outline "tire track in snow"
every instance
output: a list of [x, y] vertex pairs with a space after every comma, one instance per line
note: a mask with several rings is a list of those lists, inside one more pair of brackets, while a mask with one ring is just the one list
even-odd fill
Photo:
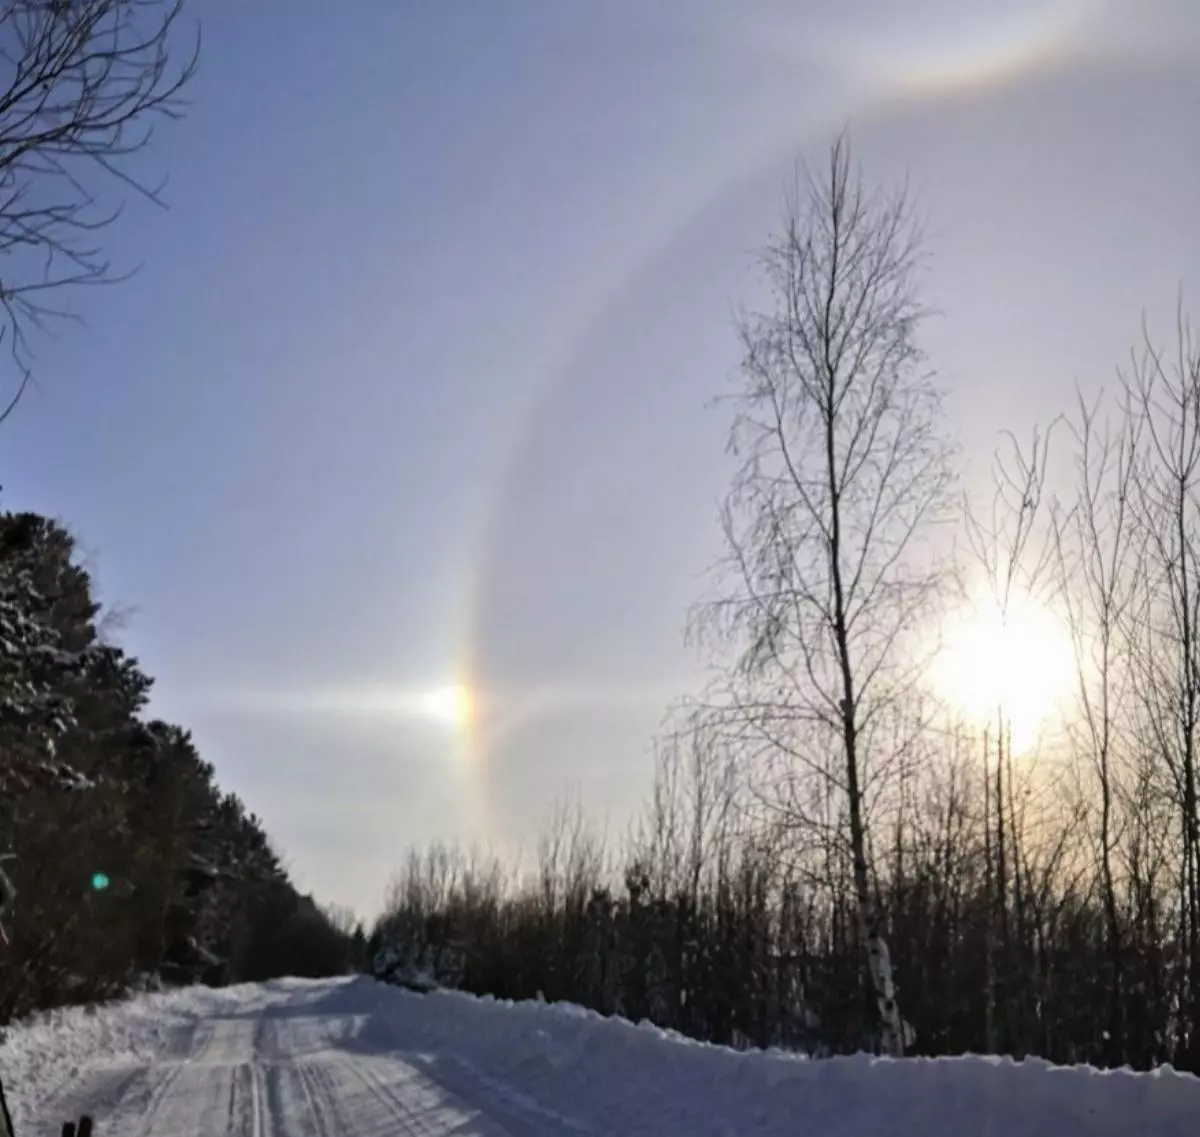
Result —
[[329, 1137], [333, 1131], [330, 1126], [330, 1115], [327, 1104], [322, 1103], [316, 1091], [318, 1070], [311, 1062], [302, 1062], [295, 1067], [298, 1085], [311, 1119], [314, 1137]]
[[273, 1131], [292, 1137], [331, 1137], [335, 1132], [341, 1137], [341, 1130], [332, 1130], [327, 1108], [314, 1088], [316, 1071], [310, 1062], [302, 1061], [297, 1063], [276, 1063], [266, 1069], [264, 1105]]
[[[597, 1137], [597, 1131], [571, 1117], [554, 1111], [510, 1085], [487, 1076], [463, 1059], [445, 1054], [412, 1056], [411, 1061], [437, 1083], [503, 1121], [514, 1137]], [[623, 1134], [627, 1131], [618, 1127], [612, 1131]]]
[[349, 1058], [338, 1060], [336, 1067], [345, 1069], [371, 1097], [384, 1106], [402, 1127], [398, 1132], [415, 1137], [438, 1137], [449, 1132], [469, 1132], [480, 1137], [562, 1137], [566, 1134], [584, 1132], [575, 1126], [511, 1099], [478, 1094], [479, 1083], [472, 1085], [470, 1079], [456, 1079], [452, 1085], [418, 1057], [411, 1059], [394, 1054], [390, 1059], [368, 1058], [361, 1061]]
[[140, 1083], [150, 1087], [145, 1104], [136, 1104], [143, 1116], [142, 1124], [137, 1129], [138, 1137], [148, 1137], [153, 1132], [149, 1126], [149, 1120], [161, 1107], [175, 1082], [179, 1079], [185, 1067], [184, 1063], [177, 1059], [148, 1068], [142, 1078], [136, 1080], [120, 1098], [113, 1112], [120, 1113]]

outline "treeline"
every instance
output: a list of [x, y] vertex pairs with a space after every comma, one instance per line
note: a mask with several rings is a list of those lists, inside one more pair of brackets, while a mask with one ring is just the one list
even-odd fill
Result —
[[[565, 1000], [726, 1045], [791, 1048], [815, 1055], [878, 1049], [873, 993], [861, 967], [856, 904], [846, 848], [833, 840], [806, 849], [784, 831], [757, 840], [713, 789], [718, 758], [693, 739], [663, 750], [654, 804], [639, 835], [620, 851], [607, 853], [583, 820], [556, 824], [533, 871], [521, 874], [495, 859], [440, 847], [412, 856], [394, 882], [386, 909], [368, 941], [374, 973], [403, 983], [428, 977], [443, 985], [503, 998]], [[1003, 890], [997, 885], [997, 833], [987, 833], [982, 763], [965, 745], [947, 755], [928, 754], [906, 776], [907, 805], [878, 827], [872, 882], [910, 1031], [908, 1054], [996, 1053], [1146, 1069], [1167, 1061], [1191, 1070], [1178, 920], [1168, 863], [1160, 860], [1120, 893], [1117, 927], [1124, 948], [1120, 974], [1115, 974], [1101, 873], [1093, 860], [1085, 810], [1071, 807], [1051, 829], [1041, 822], [1061, 787], [1039, 803], [1024, 785], [1013, 795], [1029, 804], [1005, 823], [1007, 870]]]
[[6, 942], [0, 944], [0, 1022], [43, 1008], [113, 996], [132, 985], [239, 982], [285, 975], [321, 975], [345, 971], [350, 963], [347, 933], [293, 887], [258, 818], [234, 795], [222, 792], [185, 728], [145, 717], [152, 681], [132, 658], [102, 634], [103, 617], [68, 530], [34, 513], [0, 513], [0, 802], [1, 866], [16, 894], [1, 918]]
[[[1147, 1068], [1165, 1062], [1200, 1074], [1200, 348], [1182, 312], [1169, 350], [1147, 335], [1107, 398], [1087, 398], [1024, 446], [1006, 435], [988, 487], [963, 493], [938, 387], [920, 347], [919, 235], [903, 195], [866, 190], [841, 138], [823, 169], [803, 176], [761, 261], [772, 304], [740, 321], [744, 363], [734, 385], [729, 450], [737, 465], [720, 517], [727, 554], [688, 626], [712, 661], [712, 683], [686, 704], [661, 752], [655, 797], [636, 838], [610, 862], [579, 827], [558, 827], [531, 878], [439, 852], [406, 867], [372, 941], [376, 970], [402, 976], [432, 969], [439, 980], [502, 996], [564, 998], [722, 1043], [789, 1046], [820, 1054], [865, 1048], [894, 1055], [981, 1052]], [[963, 660], [956, 684], [987, 715], [971, 724], [934, 679], [944, 631], [957, 620], [989, 637], [979, 660]], [[1020, 634], [1027, 612], [1053, 619], [1059, 643]]]

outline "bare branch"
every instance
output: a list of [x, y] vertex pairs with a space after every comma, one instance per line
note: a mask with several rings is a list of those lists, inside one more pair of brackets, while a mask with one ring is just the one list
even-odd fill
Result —
[[105, 187], [132, 193], [161, 206], [163, 184], [150, 184], [131, 160], [149, 146], [157, 118], [180, 118], [184, 108], [181, 96], [198, 64], [199, 32], [190, 48], [178, 43], [184, 0], [0, 0], [0, 257], [0, 299], [9, 346], [22, 379], [9, 413], [28, 383], [31, 330], [45, 330], [52, 320], [74, 317], [69, 310], [53, 305], [44, 297], [77, 287], [119, 282], [131, 274], [116, 272], [104, 252], [99, 236], [121, 215], [122, 203], [107, 199]]

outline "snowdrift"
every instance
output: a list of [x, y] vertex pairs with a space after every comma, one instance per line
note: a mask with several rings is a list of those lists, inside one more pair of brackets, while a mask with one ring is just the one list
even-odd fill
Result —
[[499, 1122], [538, 1117], [540, 1134], [649, 1134], [725, 1137], [736, 1134], [931, 1137], [989, 1134], [1011, 1137], [1196, 1137], [1200, 1132], [1200, 1079], [1165, 1068], [1146, 1074], [976, 1057], [893, 1061], [862, 1056], [817, 1061], [764, 1052], [734, 1052], [568, 1006], [504, 1002], [441, 991], [420, 995], [361, 979], [315, 982], [294, 980], [217, 992], [200, 989], [136, 998], [125, 1004], [59, 1012], [10, 1031], [0, 1048], [0, 1071], [10, 1089], [20, 1137], [44, 1100], [63, 1098], [65, 1084], [104, 1065], [144, 1065], [172, 1051], [173, 1040], [205, 1016], [289, 1014], [336, 1025], [320, 1037], [366, 1062], [379, 1055], [403, 1055], [451, 1092], [465, 1092]]
[[658, 1132], [727, 1137], [732, 1134], [897, 1135], [916, 1137], [958, 1137], [978, 1133], [1048, 1137], [1200, 1136], [1200, 1079], [1165, 1068], [1144, 1074], [983, 1057], [889, 1060], [864, 1055], [811, 1061], [779, 1053], [737, 1052], [570, 1006], [503, 1002], [444, 991], [425, 996], [390, 990], [378, 994], [377, 1027], [386, 1024], [398, 1046], [407, 1038], [473, 1068], [499, 1085], [519, 1088], [544, 1108], [592, 1133]]
[[255, 986], [211, 990], [203, 987], [159, 994], [141, 994], [124, 1001], [59, 1009], [37, 1015], [0, 1031], [0, 1073], [18, 1137], [22, 1137], [41, 1121], [40, 1108], [47, 1101], [69, 1096], [72, 1085], [86, 1080], [97, 1068], [135, 1068], [148, 1065], [171, 1051], [176, 1040], [190, 1034], [197, 1019], [236, 1009]]

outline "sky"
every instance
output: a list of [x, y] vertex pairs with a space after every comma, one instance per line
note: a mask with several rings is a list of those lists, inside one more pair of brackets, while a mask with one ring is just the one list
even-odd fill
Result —
[[[127, 611], [120, 639], [156, 680], [152, 712], [187, 725], [221, 781], [264, 819], [300, 886], [371, 916], [407, 848], [436, 840], [527, 850], [558, 802], [578, 800], [617, 839], [650, 787], [653, 739], [672, 700], [696, 686], [701, 661], [682, 637], [685, 616], [720, 548], [716, 509], [727, 473], [720, 395], [739, 361], [733, 316], [761, 298], [752, 256], [779, 221], [783, 187], [797, 159], [817, 159], [845, 126], [870, 182], [911, 180], [927, 235], [926, 299], [939, 313], [923, 333], [971, 476], [1007, 427], [1023, 434], [1113, 380], [1146, 318], [1166, 336], [1181, 286], [1199, 321], [1200, 7], [1192, 0], [792, 0], [443, 1], [438, 3], [192, 0], [203, 25], [203, 57], [186, 120], [162, 131], [140, 163], [169, 177], [166, 211], [134, 201], [109, 238], [117, 266], [142, 266], [129, 282], [72, 299], [86, 322], [36, 342], [36, 386], [0, 431], [2, 504], [59, 516], [76, 532], [105, 602]], [[420, 695], [456, 683], [475, 691], [480, 714], [469, 732], [422, 713]]]

